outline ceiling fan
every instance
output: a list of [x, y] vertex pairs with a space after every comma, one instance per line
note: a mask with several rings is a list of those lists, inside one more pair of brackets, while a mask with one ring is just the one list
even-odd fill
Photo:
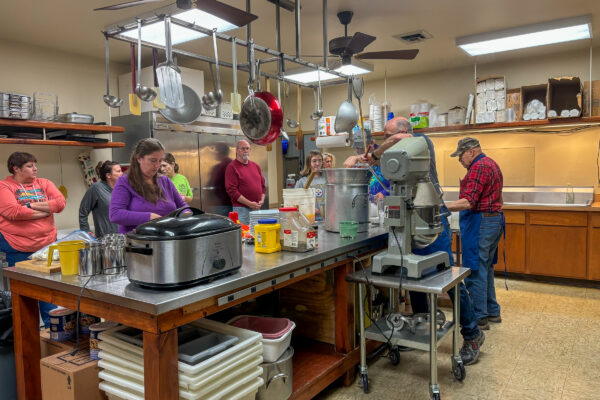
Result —
[[[204, 0], [200, 1], [194, 0], [177, 0], [176, 3], [178, 8], [185, 9], [197, 8], [229, 22], [239, 27], [244, 26], [258, 18], [256, 15], [246, 12], [215, 0]], [[166, 1], [164, 0], [133, 0], [108, 6], [94, 9], [96, 11], [118, 10], [145, 4]]]
[[[342, 11], [337, 14], [340, 23], [344, 25], [345, 34], [341, 37], [334, 38], [329, 41], [329, 52], [334, 55], [342, 58], [343, 64], [349, 63], [352, 57], [363, 60], [366, 59], [384, 59], [407, 60], [413, 60], [417, 55], [420, 49], [394, 50], [389, 51], [361, 52], [377, 38], [364, 33], [358, 32], [351, 36], [348, 36], [348, 25], [351, 21], [353, 16], [353, 11]], [[321, 56], [311, 56], [304, 57], [323, 57]]]

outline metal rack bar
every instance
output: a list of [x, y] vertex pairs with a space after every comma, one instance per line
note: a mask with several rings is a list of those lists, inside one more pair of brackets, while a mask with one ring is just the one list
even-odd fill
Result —
[[[270, 48], [255, 44], [255, 50], [269, 55], [276, 58], [277, 60], [282, 59], [315, 70], [319, 69], [344, 79], [331, 82], [322, 84], [322, 86], [329, 86], [346, 83], [348, 78], [347, 76], [336, 71], [302, 59]], [[137, 43], [137, 40], [132, 39], [122, 35], [123, 32], [132, 29], [134, 24], [123, 25], [109, 31], [103, 31], [102, 33], [107, 36], [114, 39], [130, 43]], [[212, 30], [172, 17], [171, 18], [171, 23], [202, 33], [208, 36], [212, 36]], [[173, 48], [173, 53], [209, 63], [216, 64], [213, 58], [186, 51]], [[300, 86], [310, 88], [314, 88], [318, 86], [317, 84], [308, 84], [302, 83], [283, 77], [261, 71], [261, 75], [269, 78], [287, 82]], [[156, 22], [162, 19], [164, 16], [155, 16], [142, 20], [143, 25]], [[221, 33], [217, 32], [216, 37], [221, 40], [231, 42], [234, 37]], [[156, 44], [142, 41], [142, 46], [164, 50], [165, 47]], [[248, 41], [236, 38], [236, 44], [244, 47], [248, 47]], [[219, 61], [219, 65], [232, 68], [232, 64], [227, 62]], [[274, 58], [268, 58], [267, 61], [274, 61]], [[245, 70], [248, 68], [243, 66], [239, 69]]]

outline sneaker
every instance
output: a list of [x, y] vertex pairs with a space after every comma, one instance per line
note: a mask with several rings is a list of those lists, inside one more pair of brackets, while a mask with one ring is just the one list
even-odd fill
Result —
[[477, 324], [480, 330], [489, 330], [490, 328], [488, 322], [488, 318], [482, 318], [477, 320]]
[[480, 354], [480, 348], [485, 340], [485, 336], [483, 332], [480, 332], [479, 336], [473, 339], [466, 339], [463, 341], [463, 345], [459, 353], [461, 357], [462, 361], [464, 365], [471, 365], [477, 362]]
[[488, 316], [487, 319], [489, 322], [496, 323], [501, 323], [502, 321], [502, 319], [500, 315], [496, 316]]

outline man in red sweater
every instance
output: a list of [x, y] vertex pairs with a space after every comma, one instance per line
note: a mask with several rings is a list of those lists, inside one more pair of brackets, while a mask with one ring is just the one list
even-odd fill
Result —
[[227, 193], [231, 199], [234, 212], [238, 213], [239, 220], [242, 224], [249, 225], [249, 212], [252, 210], [259, 210], [263, 205], [266, 193], [266, 184], [259, 165], [249, 160], [250, 154], [250, 145], [248, 141], [244, 140], [237, 141], [236, 154], [236, 159], [231, 162], [227, 167], [225, 175], [225, 185]]

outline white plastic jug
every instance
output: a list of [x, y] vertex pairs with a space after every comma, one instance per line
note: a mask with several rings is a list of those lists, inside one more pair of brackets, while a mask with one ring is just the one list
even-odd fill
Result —
[[316, 205], [315, 196], [315, 192], [313, 188], [307, 189], [283, 189], [283, 207], [298, 207], [299, 211], [304, 214], [309, 221], [314, 225], [315, 219], [315, 211]]

